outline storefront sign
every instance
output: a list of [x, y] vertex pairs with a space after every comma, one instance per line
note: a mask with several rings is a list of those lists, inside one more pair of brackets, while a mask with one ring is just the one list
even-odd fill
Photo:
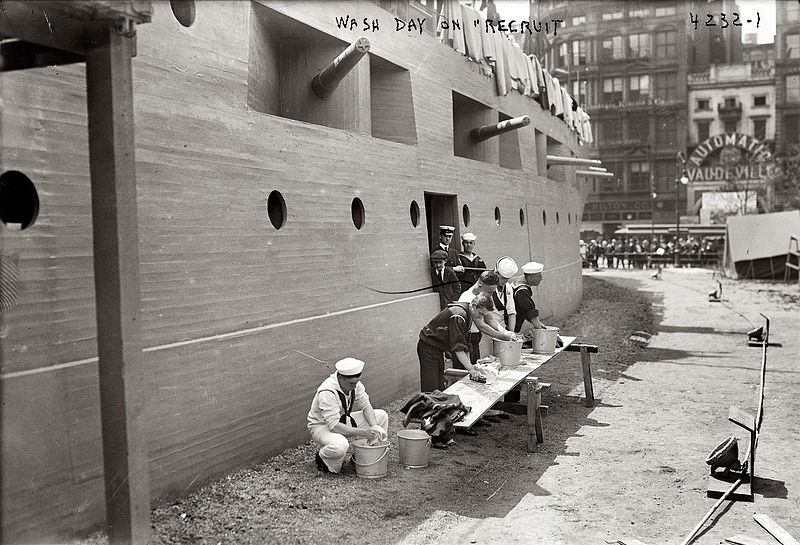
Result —
[[619, 212], [631, 210], [631, 211], [640, 210], [650, 210], [651, 206], [651, 202], [648, 200], [643, 200], [639, 201], [603, 201], [587, 202], [584, 207], [584, 211], [588, 212], [603, 211], [619, 211]]

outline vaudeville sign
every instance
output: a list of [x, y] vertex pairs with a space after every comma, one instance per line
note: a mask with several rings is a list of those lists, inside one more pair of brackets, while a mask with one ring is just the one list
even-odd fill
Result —
[[[687, 174], [690, 181], [733, 181], [765, 178], [772, 167], [770, 161], [774, 155], [765, 144], [748, 135], [736, 133], [714, 135], [698, 145], [691, 154], [687, 163]], [[716, 162], [711, 159], [719, 149], [718, 156]]]

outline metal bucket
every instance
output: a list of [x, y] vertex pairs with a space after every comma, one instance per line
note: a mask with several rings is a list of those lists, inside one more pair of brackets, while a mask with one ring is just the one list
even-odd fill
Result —
[[377, 445], [368, 445], [365, 439], [353, 442], [354, 452], [354, 460], [356, 467], [356, 473], [359, 477], [370, 478], [379, 478], [385, 476], [387, 472], [388, 462], [388, 453], [390, 445], [388, 441]]
[[559, 329], [556, 328], [552, 329], [532, 329], [532, 348], [534, 353], [539, 354], [554, 354], [556, 347], [556, 343], [559, 332]]
[[399, 460], [400, 464], [408, 468], [420, 468], [428, 466], [431, 446], [431, 439], [427, 432], [420, 430], [412, 429], [397, 431], [399, 450]]
[[502, 365], [508, 368], [515, 368], [519, 365], [521, 356], [521, 348], [524, 341], [508, 341], [493, 339], [493, 354], [498, 358]]

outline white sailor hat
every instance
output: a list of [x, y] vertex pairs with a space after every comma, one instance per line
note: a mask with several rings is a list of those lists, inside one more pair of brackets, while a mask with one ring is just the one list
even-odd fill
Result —
[[445, 233], [450, 235], [454, 234], [455, 228], [454, 226], [444, 225], [440, 225], [439, 227], [440, 233]]
[[469, 232], [461, 235], [461, 239], [464, 241], [473, 241], [473, 243], [476, 239], [476, 237], [473, 233]]
[[544, 265], [540, 263], [531, 261], [527, 263], [520, 268], [524, 274], [535, 274], [543, 272]]
[[344, 376], [356, 376], [361, 374], [365, 365], [363, 361], [353, 358], [345, 358], [336, 362], [335, 366], [338, 373]]
[[518, 267], [515, 261], [511, 257], [506, 256], [499, 258], [496, 264], [496, 270], [499, 275], [507, 279], [513, 277], [518, 271]]

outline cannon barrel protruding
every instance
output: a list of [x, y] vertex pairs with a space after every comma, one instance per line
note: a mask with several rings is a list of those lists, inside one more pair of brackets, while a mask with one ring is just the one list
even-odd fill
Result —
[[598, 159], [588, 159], [573, 157], [550, 155], [546, 156], [548, 166], [555, 165], [589, 166], [597, 166], [601, 165], [601, 161]]
[[590, 170], [576, 170], [575, 173], [576, 175], [593, 177], [608, 178], [613, 178], [614, 174], [610, 172], [605, 172]]
[[370, 49], [370, 41], [365, 37], [360, 37], [351, 44], [325, 68], [312, 79], [311, 85], [315, 94], [322, 98], [329, 97], [342, 80]]
[[470, 132], [470, 137], [475, 141], [480, 142], [492, 137], [508, 131], [515, 130], [530, 124], [530, 116], [521, 116], [494, 124], [482, 126], [474, 129]]

